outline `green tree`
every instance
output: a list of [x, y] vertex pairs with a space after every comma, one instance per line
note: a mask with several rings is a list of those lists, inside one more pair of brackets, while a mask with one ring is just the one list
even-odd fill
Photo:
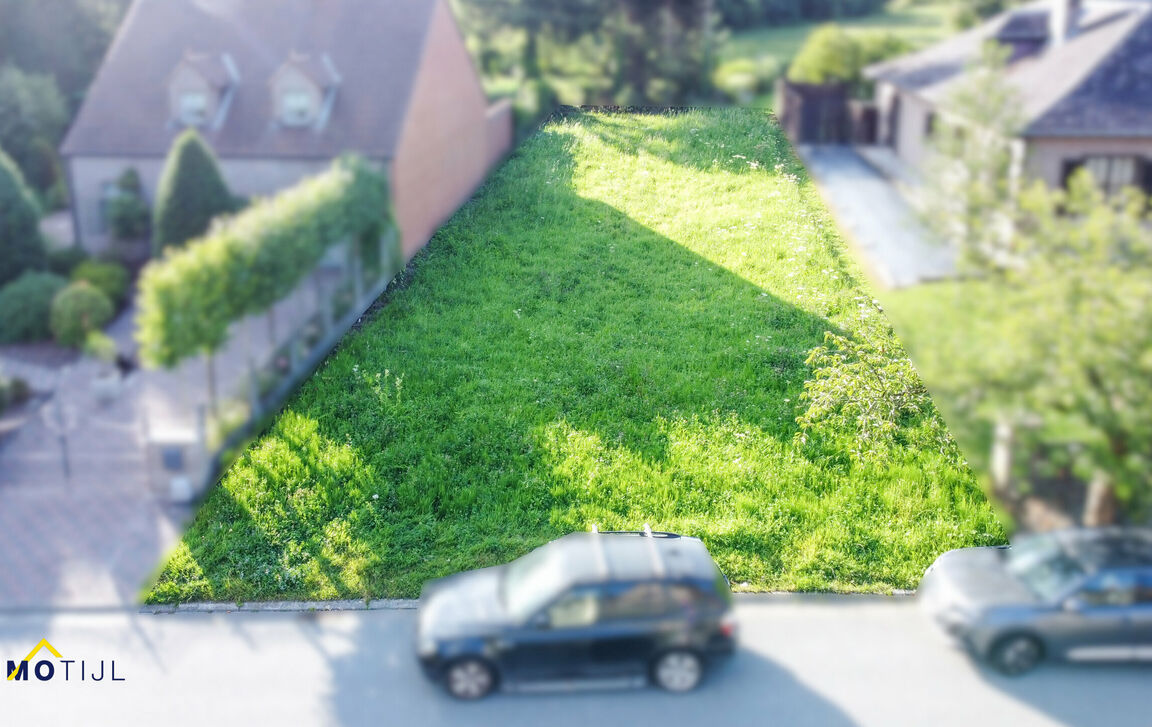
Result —
[[47, 261], [45, 249], [39, 230], [39, 210], [32, 194], [24, 182], [21, 172], [4, 151], [0, 148], [0, 286], [18, 277], [26, 270], [44, 268]]
[[10, 63], [32, 73], [47, 74], [54, 78], [72, 111], [77, 108], [131, 0], [0, 0], [0, 64]]
[[863, 69], [871, 64], [906, 53], [911, 48], [907, 41], [891, 33], [850, 33], [838, 24], [828, 23], [819, 27], [810, 34], [790, 65], [787, 76], [792, 82], [814, 84], [849, 83], [857, 93], [862, 94], [870, 89], [863, 79]]
[[[932, 186], [926, 216], [945, 239], [960, 250], [963, 269], [982, 293], [956, 303], [967, 307], [967, 317], [987, 328], [978, 339], [954, 336], [938, 354], [949, 362], [944, 387], [963, 412], [1019, 434], [1010, 438], [1016, 451], [1027, 446], [1029, 459], [1056, 457], [1086, 485], [1084, 510], [1077, 515], [1086, 524], [1097, 525], [1115, 521], [1120, 506], [1139, 514], [1152, 505], [1152, 285], [1152, 221], [1145, 196], [1135, 189], [1107, 198], [1085, 170], [1073, 176], [1067, 190], [1051, 190], [1038, 181], [1025, 185], [1016, 176], [1014, 131], [1018, 126], [1014, 93], [995, 70], [1002, 65], [1003, 52], [994, 48], [956, 89], [937, 133], [937, 169], [929, 176]], [[1006, 468], [992, 478], [1008, 509], [1032, 486], [1027, 476]]]
[[59, 179], [58, 165], [54, 148], [67, 122], [68, 112], [64, 99], [51, 76], [25, 73], [13, 65], [0, 66], [0, 147], [4, 148], [20, 168], [28, 182], [41, 192], [46, 192]]
[[169, 153], [158, 188], [153, 221], [153, 254], [159, 256], [166, 247], [183, 246], [186, 242], [207, 232], [214, 217], [234, 210], [234, 201], [221, 175], [214, 155], [194, 130], [189, 129], [176, 138]]
[[859, 43], [838, 24], [830, 23], [819, 27], [810, 34], [790, 65], [787, 75], [788, 79], [797, 83], [822, 84], [838, 82], [852, 82], [857, 80], [861, 66]]
[[965, 264], [975, 269], [982, 269], [993, 264], [1009, 241], [1017, 209], [1016, 180], [1014, 172], [1018, 152], [1014, 141], [1021, 126], [1020, 103], [1016, 89], [1002, 80], [1009, 49], [991, 42], [939, 111], [931, 144], [934, 153], [928, 175], [931, 182], [926, 198], [925, 220], [933, 231], [959, 251]]

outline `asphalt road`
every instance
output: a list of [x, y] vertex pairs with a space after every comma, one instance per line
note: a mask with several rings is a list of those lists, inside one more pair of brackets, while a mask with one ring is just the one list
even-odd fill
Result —
[[[155, 615], [127, 614], [0, 615], [0, 661], [21, 659], [45, 637], [69, 664], [69, 681], [62, 680], [63, 662], [42, 651], [32, 662], [46, 657], [57, 669], [50, 681], [0, 681], [0, 713], [3, 724], [102, 725], [448, 725], [602, 725], [619, 724], [844, 726], [849, 725], [1013, 725], [1152, 726], [1152, 666], [1093, 666], [1048, 665], [1022, 679], [1001, 678], [976, 665], [926, 623], [910, 598], [754, 596], [737, 600], [743, 648], [695, 693], [674, 696], [651, 689], [538, 694], [499, 694], [479, 703], [457, 703], [423, 680], [413, 660], [411, 639], [414, 611], [333, 612], [313, 615], [261, 613]], [[89, 676], [103, 659], [105, 679], [94, 683]], [[86, 680], [77, 680], [79, 660], [85, 661]], [[120, 681], [111, 680], [111, 660]]]

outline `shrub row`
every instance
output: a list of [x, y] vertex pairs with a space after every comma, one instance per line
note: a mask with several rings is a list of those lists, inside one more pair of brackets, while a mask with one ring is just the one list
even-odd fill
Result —
[[217, 350], [225, 341], [230, 324], [246, 316], [263, 312], [289, 293], [317, 265], [328, 247], [346, 240], [382, 234], [391, 223], [386, 179], [363, 161], [349, 156], [334, 163], [331, 169], [267, 199], [256, 201], [241, 214], [220, 220], [205, 236], [180, 249], [171, 249], [144, 269], [139, 285], [138, 337], [141, 359], [148, 365], [171, 367], [188, 356]]
[[[87, 331], [101, 329], [127, 300], [130, 287], [130, 274], [123, 265], [109, 261], [83, 260], [70, 269], [71, 286], [68, 278], [54, 272], [30, 270], [0, 289], [0, 344], [42, 340], [54, 335], [59, 343], [70, 346], [80, 345]], [[72, 290], [82, 286], [85, 291], [77, 293]], [[84, 301], [84, 305], [73, 304], [75, 300]]]

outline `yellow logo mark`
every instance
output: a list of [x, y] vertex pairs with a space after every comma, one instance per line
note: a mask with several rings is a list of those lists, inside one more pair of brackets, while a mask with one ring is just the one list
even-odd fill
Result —
[[[32, 650], [21, 662], [31, 662], [32, 658], [38, 653], [41, 648], [47, 648], [57, 659], [62, 658], [60, 653], [43, 637]], [[7, 676], [7, 680], [12, 680], [19, 669], [19, 663], [17, 667]]]

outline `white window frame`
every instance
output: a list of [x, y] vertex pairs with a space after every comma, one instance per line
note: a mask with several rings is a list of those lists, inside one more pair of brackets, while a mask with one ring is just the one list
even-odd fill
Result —
[[278, 101], [279, 105], [279, 115], [281, 122], [287, 126], [306, 126], [312, 123], [315, 118], [316, 110], [312, 95], [307, 90], [299, 88], [288, 88], [281, 91]]
[[180, 120], [186, 125], [197, 126], [203, 125], [207, 120], [209, 102], [207, 93], [203, 91], [182, 91], [179, 95], [178, 103], [179, 107], [178, 111]]
[[1110, 196], [1118, 194], [1125, 188], [1130, 186], [1141, 187], [1140, 175], [1142, 159], [1134, 155], [1090, 155], [1083, 159], [1082, 166], [1091, 172], [1096, 182], [1104, 193]]

